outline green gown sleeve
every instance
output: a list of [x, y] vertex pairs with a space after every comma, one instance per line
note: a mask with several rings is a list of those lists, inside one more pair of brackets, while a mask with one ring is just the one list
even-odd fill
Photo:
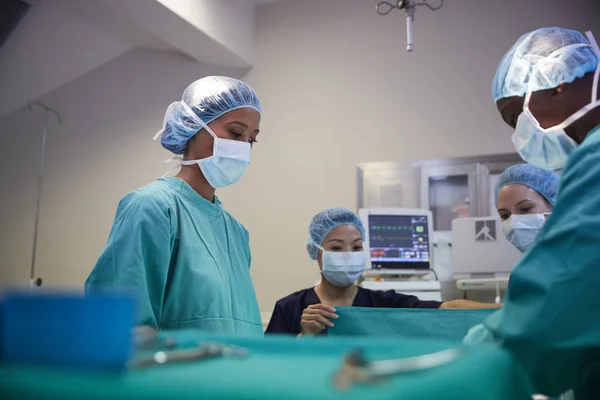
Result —
[[512, 273], [503, 309], [495, 313], [484, 322], [484, 327], [473, 328], [465, 342], [487, 342], [494, 341], [505, 346], [523, 366], [530, 377], [537, 391], [549, 395], [557, 395], [570, 388], [580, 386], [594, 364], [594, 355], [600, 347], [600, 299], [598, 288], [600, 279], [600, 132], [587, 140], [571, 156], [563, 172], [556, 206], [540, 234], [535, 245], [523, 258]]
[[87, 280], [85, 286], [86, 294], [110, 290], [116, 290], [134, 295], [138, 303], [138, 323], [158, 328], [160, 325], [162, 308], [171, 256], [171, 240], [169, 215], [161, 201], [150, 195], [133, 192], [122, 199], [119, 204], [114, 222], [105, 248]]

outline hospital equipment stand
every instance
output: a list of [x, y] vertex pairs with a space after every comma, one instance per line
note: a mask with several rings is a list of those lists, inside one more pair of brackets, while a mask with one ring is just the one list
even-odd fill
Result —
[[34, 287], [42, 285], [42, 278], [35, 278], [35, 272], [38, 238], [42, 190], [44, 173], [44, 166], [47, 138], [49, 114], [54, 115], [57, 119], [58, 123], [62, 125], [62, 115], [57, 111], [37, 100], [29, 103], [29, 108], [33, 111], [35, 106], [41, 108], [44, 112], [44, 124], [42, 134], [42, 143], [38, 181], [36, 206], [35, 217], [32, 255], [30, 271], [29, 290], [33, 291]]

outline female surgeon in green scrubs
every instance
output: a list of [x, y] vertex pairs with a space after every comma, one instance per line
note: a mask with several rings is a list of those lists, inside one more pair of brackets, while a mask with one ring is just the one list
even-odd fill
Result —
[[585, 36], [578, 32], [562, 28], [542, 28], [522, 36], [500, 62], [493, 82], [493, 98], [504, 121], [514, 129], [512, 140], [517, 150], [525, 161], [546, 169], [563, 169], [556, 204], [535, 243], [512, 272], [503, 309], [490, 316], [483, 324], [472, 329], [465, 340], [466, 344], [488, 341], [500, 344], [512, 353], [529, 376], [536, 391], [549, 395], [557, 395], [573, 387], [576, 400], [600, 399], [600, 299], [598, 288], [600, 280], [600, 114], [598, 88], [600, 49], [591, 35]]
[[167, 109], [162, 129], [157, 135], [163, 147], [180, 157], [181, 171], [174, 177], [162, 178], [128, 194], [120, 201], [107, 245], [86, 282], [86, 293], [108, 290], [119, 290], [135, 295], [139, 303], [139, 324], [159, 329], [194, 328], [226, 334], [263, 335], [258, 305], [249, 270], [251, 261], [248, 232], [238, 221], [225, 211], [214, 190], [235, 183], [243, 174], [250, 160], [250, 152], [258, 134], [261, 115], [259, 100], [254, 91], [242, 81], [225, 77], [206, 77], [193, 83], [184, 91], [182, 100], [171, 104]]

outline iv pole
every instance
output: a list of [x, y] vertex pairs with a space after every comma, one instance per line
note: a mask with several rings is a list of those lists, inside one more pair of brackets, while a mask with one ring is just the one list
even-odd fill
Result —
[[426, 1], [428, 0], [422, 0], [421, 2], [417, 2], [414, 0], [397, 0], [395, 5], [383, 0], [376, 5], [376, 11], [378, 14], [383, 16], [389, 14], [394, 9], [405, 10], [406, 16], [407, 40], [407, 44], [406, 48], [408, 52], [412, 52], [414, 50], [413, 37], [413, 25], [415, 12], [417, 6], [425, 6], [431, 10], [436, 11], [443, 7], [444, 0], [439, 0], [439, 6], [433, 6]]
[[44, 110], [44, 123], [42, 135], [42, 143], [40, 163], [37, 192], [37, 196], [35, 216], [34, 234], [33, 241], [32, 257], [31, 262], [29, 288], [32, 292], [35, 286], [41, 286], [42, 282], [41, 278], [35, 279], [35, 272], [37, 249], [40, 214], [41, 198], [44, 173], [44, 166], [47, 138], [49, 114], [54, 115], [57, 119], [58, 123], [62, 125], [62, 116], [59, 112], [39, 101], [29, 101], [29, 109], [34, 112], [34, 107], [38, 107]]

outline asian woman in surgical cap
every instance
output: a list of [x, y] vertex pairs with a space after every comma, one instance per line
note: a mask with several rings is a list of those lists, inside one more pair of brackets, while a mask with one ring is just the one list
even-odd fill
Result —
[[226, 211], [215, 193], [216, 189], [233, 184], [241, 178], [250, 160], [251, 147], [256, 143], [261, 116], [261, 107], [256, 93], [244, 82], [226, 77], [206, 77], [191, 84], [184, 92], [181, 100], [173, 103], [167, 109], [162, 128], [157, 135], [163, 147], [179, 157], [180, 170], [175, 177], [162, 178], [126, 195], [119, 204], [107, 245], [86, 282], [86, 294], [107, 290], [120, 290], [135, 295], [139, 303], [139, 324], [162, 330], [171, 329], [193, 328], [227, 334], [262, 335], [262, 325], [256, 297], [249, 271], [251, 259], [248, 232], [235, 218]]
[[366, 260], [363, 244], [365, 231], [359, 216], [350, 210], [343, 208], [329, 208], [315, 215], [310, 224], [307, 245], [308, 256], [317, 263], [321, 274], [321, 282], [316, 286], [298, 291], [283, 298], [277, 302], [269, 324], [265, 333], [280, 333], [307, 336], [327, 334], [327, 328], [333, 326], [337, 317], [334, 306], [374, 307], [381, 308], [419, 308], [464, 309], [497, 308], [497, 304], [486, 304], [462, 299], [443, 302], [421, 300], [415, 296], [398, 293], [394, 291], [376, 291], [360, 287], [356, 284], [365, 268]]
[[502, 229], [507, 239], [523, 253], [533, 244], [546, 220], [551, 213], [555, 203], [555, 199], [558, 191], [559, 179], [558, 175], [552, 171], [544, 169], [528, 164], [518, 164], [507, 168], [500, 176], [495, 187], [495, 202], [502, 221]]

